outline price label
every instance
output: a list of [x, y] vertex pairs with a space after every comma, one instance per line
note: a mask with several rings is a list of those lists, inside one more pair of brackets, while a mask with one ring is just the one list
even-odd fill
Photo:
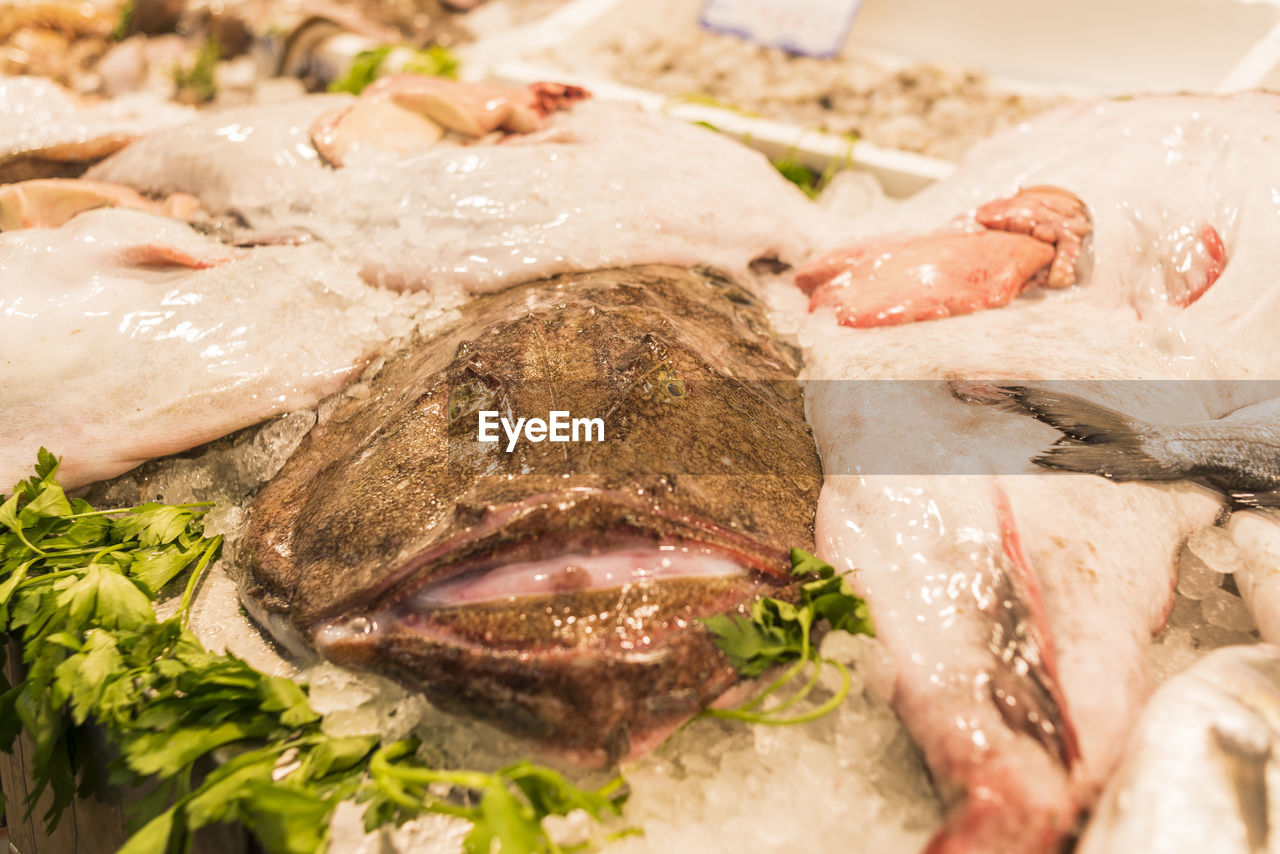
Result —
[[703, 27], [712, 31], [734, 35], [764, 46], [779, 48], [794, 53], [826, 58], [836, 56], [842, 48], [855, 18], [864, 0], [707, 0], [702, 10], [700, 21]]

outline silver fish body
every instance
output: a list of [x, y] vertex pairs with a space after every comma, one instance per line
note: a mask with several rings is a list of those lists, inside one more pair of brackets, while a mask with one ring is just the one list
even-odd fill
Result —
[[1220, 649], [1163, 685], [1147, 705], [1120, 766], [1108, 784], [1077, 849], [1077, 854], [1117, 854], [1141, 851], [1150, 854], [1257, 854], [1280, 851], [1280, 646], [1261, 644]]
[[1046, 468], [1098, 474], [1119, 481], [1144, 480], [1154, 481], [1193, 480], [1235, 497], [1242, 504], [1274, 505], [1280, 502], [1280, 398], [1244, 407], [1216, 420], [1183, 424], [1154, 424], [1068, 393], [1025, 386], [1001, 386], [1005, 396], [1037, 419], [1062, 431], [1065, 437], [1032, 461]]

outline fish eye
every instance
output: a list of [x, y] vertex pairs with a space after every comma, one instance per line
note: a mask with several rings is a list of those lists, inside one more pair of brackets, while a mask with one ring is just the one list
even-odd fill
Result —
[[464, 386], [455, 388], [451, 396], [448, 412], [449, 423], [451, 424], [458, 420], [467, 411], [467, 407], [470, 402], [471, 396], [469, 388]]
[[674, 398], [680, 398], [685, 396], [686, 390], [684, 381], [680, 379], [674, 379], [667, 382], [666, 388], [668, 395]]

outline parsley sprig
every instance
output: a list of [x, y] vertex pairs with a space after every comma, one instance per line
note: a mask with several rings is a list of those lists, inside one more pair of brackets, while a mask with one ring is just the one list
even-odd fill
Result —
[[[837, 708], [850, 691], [851, 676], [842, 662], [821, 656], [814, 640], [815, 630], [826, 630], [875, 635], [867, 604], [854, 595], [845, 576], [836, 575], [833, 567], [803, 549], [791, 550], [792, 576], [813, 579], [801, 585], [797, 604], [770, 597], [757, 598], [748, 615], [715, 615], [702, 621], [716, 636], [716, 643], [738, 671], [748, 678], [758, 678], [777, 665], [791, 665], [758, 695], [734, 709], [707, 709], [707, 715], [755, 723], [779, 725], [804, 723], [821, 717]], [[816, 689], [823, 666], [834, 666], [841, 675], [842, 685], [827, 701], [803, 713], [787, 715]], [[765, 708], [765, 702], [786, 687], [802, 679], [803, 683], [789, 696]], [[803, 671], [812, 665], [807, 679]]]
[[[0, 693], [0, 749], [11, 751], [18, 732], [25, 730], [35, 742], [28, 813], [46, 788], [53, 791], [52, 805], [43, 818], [51, 830], [74, 795], [82, 758], [75, 749], [82, 726], [100, 725], [118, 756], [112, 773], [116, 782], [156, 781], [156, 787], [139, 802], [123, 854], [165, 854], [187, 850], [192, 832], [211, 824], [241, 821], [272, 854], [313, 854], [327, 847], [329, 818], [339, 802], [352, 798], [366, 804], [365, 823], [370, 828], [432, 812], [462, 817], [474, 825], [463, 846], [467, 854], [535, 854], [562, 850], [543, 828], [543, 819], [582, 809], [598, 820], [619, 812], [625, 796], [620, 778], [597, 790], [581, 790], [555, 771], [523, 762], [489, 773], [434, 769], [417, 757], [417, 743], [409, 739], [383, 746], [373, 737], [336, 737], [325, 734], [302, 685], [260, 673], [232, 655], [208, 653], [185, 625], [199, 575], [219, 553], [222, 537], [204, 537], [202, 519], [209, 506], [148, 504], [119, 510], [96, 510], [82, 499], [68, 499], [56, 479], [57, 459], [41, 448], [34, 476], [19, 483], [0, 507], [0, 638], [20, 645], [26, 676]], [[160, 622], [152, 607], [160, 592], [191, 568], [177, 613]]]
[[[343, 75], [330, 82], [327, 91], [359, 94], [384, 73], [384, 66], [395, 48], [391, 45], [383, 45], [359, 52]], [[424, 49], [409, 51], [400, 69], [400, 73], [411, 73], [457, 79], [459, 68], [459, 62], [455, 54], [446, 47], [434, 45]]]

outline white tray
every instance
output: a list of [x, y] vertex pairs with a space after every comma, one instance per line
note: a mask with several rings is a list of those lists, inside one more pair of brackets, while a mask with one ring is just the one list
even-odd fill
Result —
[[[1022, 91], [1091, 96], [1180, 91], [1225, 92], [1271, 85], [1280, 87], [1280, 6], [1273, 0], [1078, 0], [1068, 4], [1041, 0], [866, 0], [849, 36], [846, 49], [907, 60], [952, 63], [983, 68], [997, 83]], [[538, 23], [474, 46], [468, 76], [482, 74], [511, 84], [553, 80], [586, 86], [599, 97], [624, 99], [689, 120], [709, 123], [773, 157], [784, 153], [818, 171], [835, 159], [851, 157], [854, 167], [874, 173], [891, 195], [906, 196], [953, 171], [948, 161], [856, 142], [814, 130], [703, 105], [672, 103], [666, 96], [613, 82], [593, 63], [591, 47], [633, 30], [659, 35], [695, 28], [702, 0], [575, 0]]]

